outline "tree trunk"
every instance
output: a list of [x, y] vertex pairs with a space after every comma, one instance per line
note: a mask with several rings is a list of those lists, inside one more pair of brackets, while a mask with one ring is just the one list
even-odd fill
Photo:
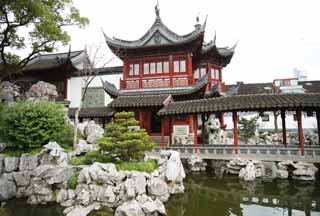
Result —
[[76, 110], [75, 114], [74, 127], [74, 133], [73, 144], [74, 150], [75, 150], [77, 146], [78, 134], [78, 127], [79, 119], [79, 115], [81, 108], [82, 107], [78, 107]]

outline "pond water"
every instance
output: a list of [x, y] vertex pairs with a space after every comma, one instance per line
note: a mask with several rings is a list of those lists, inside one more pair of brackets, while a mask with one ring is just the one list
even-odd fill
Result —
[[[320, 181], [306, 183], [290, 180], [259, 180], [248, 183], [239, 181], [237, 177], [227, 176], [220, 178], [210, 173], [202, 173], [195, 175], [189, 175], [185, 182], [186, 190], [185, 194], [172, 196], [166, 206], [169, 216], [231, 216], [235, 215], [240, 216], [308, 216], [320, 216]], [[48, 206], [32, 206], [26, 205], [24, 201], [12, 200], [7, 205], [9, 214], [5, 216], [62, 216], [62, 208], [56, 205]], [[108, 216], [111, 214], [98, 214]]]

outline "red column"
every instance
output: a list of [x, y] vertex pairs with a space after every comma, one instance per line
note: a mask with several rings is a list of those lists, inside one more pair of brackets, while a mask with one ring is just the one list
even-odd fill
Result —
[[195, 82], [193, 74], [192, 65], [192, 57], [190, 53], [188, 53], [187, 56], [187, 71], [188, 77], [192, 77], [192, 84], [193, 86]]
[[320, 146], [320, 111], [316, 111], [317, 126], [318, 132], [318, 140]]
[[197, 134], [198, 128], [198, 120], [197, 115], [194, 115], [193, 118], [193, 123], [194, 129], [193, 127], [194, 137], [194, 145], [195, 153], [199, 152], [198, 151], [198, 132]]
[[193, 133], [194, 133], [194, 117], [191, 115], [189, 115], [189, 123], [190, 131], [188, 132]]
[[143, 128], [143, 113], [141, 110], [139, 113], [139, 124], [140, 128]]
[[171, 147], [172, 143], [172, 130], [173, 132], [172, 127], [172, 118], [170, 115], [169, 120], [169, 144]]
[[163, 116], [161, 123], [161, 148], [165, 148], [165, 119]]
[[302, 114], [301, 110], [298, 111], [296, 111], [298, 126], [298, 128], [299, 142], [300, 146], [301, 156], [304, 156], [304, 138], [302, 124]]
[[287, 144], [287, 140], [286, 129], [286, 122], [285, 117], [286, 119], [286, 115], [284, 110], [281, 110], [282, 126], [283, 143], [286, 147]]
[[173, 57], [171, 54], [169, 57], [169, 78], [170, 76], [169, 83], [170, 87], [173, 87], [173, 72], [174, 74], [173, 69], [174, 71], [173, 62]]
[[234, 147], [235, 153], [237, 156], [238, 152], [238, 130], [237, 123], [238, 119], [237, 116], [237, 112], [234, 111], [232, 114], [233, 119], [234, 135]]
[[221, 128], [224, 127], [225, 123], [224, 125], [224, 113], [220, 113], [219, 118], [220, 126]]

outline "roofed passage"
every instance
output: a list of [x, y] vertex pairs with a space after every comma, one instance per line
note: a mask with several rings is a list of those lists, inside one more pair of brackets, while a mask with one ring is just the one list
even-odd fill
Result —
[[245, 111], [268, 111], [285, 109], [286, 110], [295, 110], [299, 109], [308, 110], [320, 109], [320, 96], [319, 92], [314, 94], [274, 94], [238, 95], [234, 96], [203, 99], [188, 101], [184, 101], [172, 103], [160, 110], [158, 114], [162, 116], [168, 115], [191, 114], [203, 113], [222, 112]]

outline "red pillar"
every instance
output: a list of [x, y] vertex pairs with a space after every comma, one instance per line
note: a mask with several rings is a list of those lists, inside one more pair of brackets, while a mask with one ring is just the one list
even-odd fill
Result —
[[320, 111], [319, 110], [317, 111], [316, 112], [317, 125], [318, 135], [318, 141], [320, 146]]
[[139, 124], [140, 128], [143, 128], [143, 113], [141, 110], [139, 113]]
[[172, 143], [172, 130], [173, 132], [172, 123], [172, 118], [170, 115], [169, 120], [169, 144], [171, 147]]
[[238, 152], [238, 130], [237, 123], [238, 119], [237, 116], [237, 112], [234, 111], [232, 114], [233, 114], [232, 117], [233, 117], [234, 137], [234, 147], [235, 153], [237, 156]]
[[302, 124], [302, 114], [301, 110], [297, 110], [299, 111], [296, 111], [298, 126], [298, 128], [299, 142], [300, 146], [301, 156], [304, 156], [304, 138]]
[[287, 143], [287, 139], [286, 128], [286, 119], [285, 121], [286, 115], [284, 110], [281, 110], [282, 126], [283, 143], [286, 147]]
[[161, 148], [165, 148], [165, 119], [163, 116], [161, 123]]
[[194, 137], [194, 145], [195, 153], [199, 152], [198, 151], [198, 132], [197, 134], [198, 128], [198, 120], [197, 115], [194, 115], [193, 118], [193, 123], [194, 129], [193, 127]]
[[221, 128], [224, 127], [225, 123], [224, 125], [224, 113], [220, 113], [219, 118], [220, 126]]
[[169, 81], [169, 83], [170, 87], [174, 87], [173, 84], [173, 75], [174, 71], [172, 70], [174, 70], [173, 61], [173, 57], [171, 54], [169, 57], [169, 78], [170, 76]]

